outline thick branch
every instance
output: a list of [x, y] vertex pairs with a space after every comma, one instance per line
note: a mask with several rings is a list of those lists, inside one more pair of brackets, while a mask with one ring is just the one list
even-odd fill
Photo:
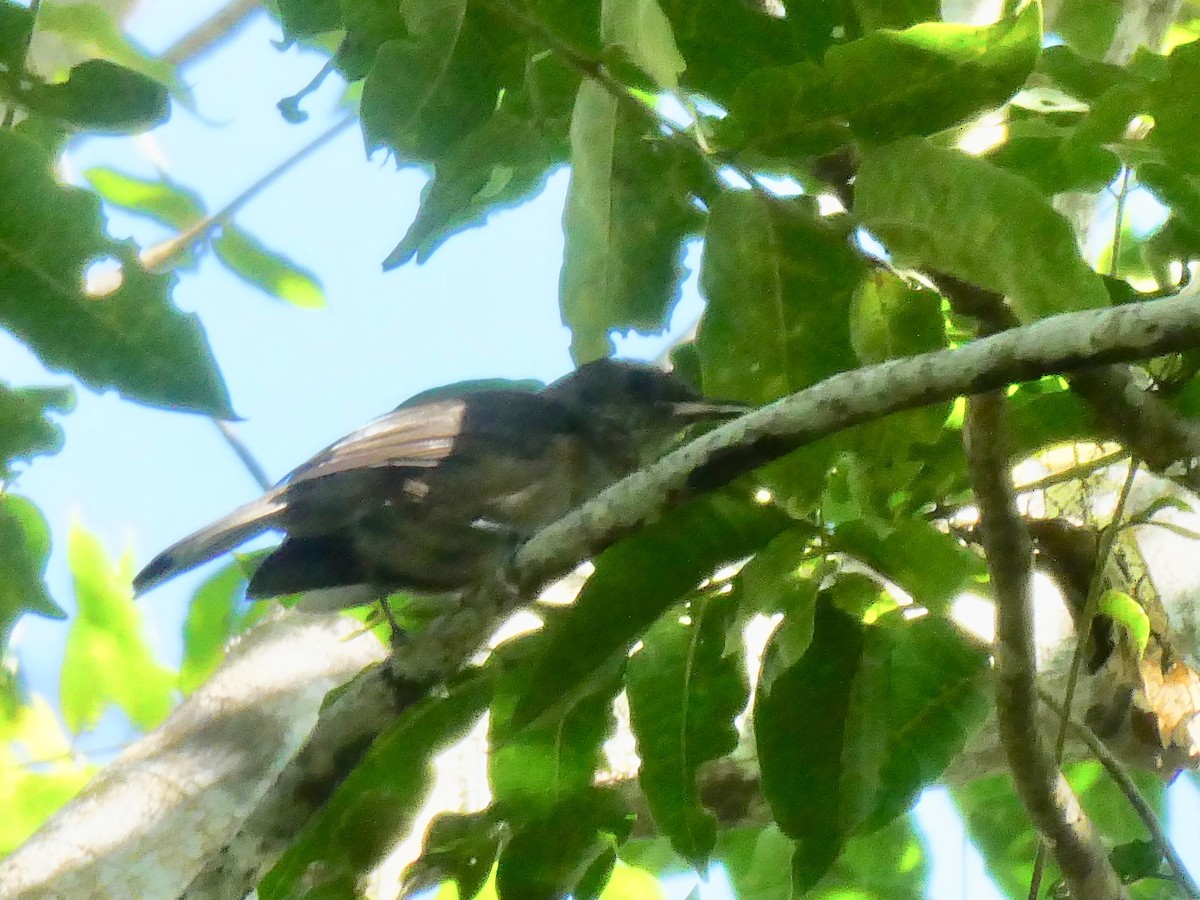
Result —
[[[902, 410], [1094, 363], [1141, 358], [1200, 345], [1200, 290], [1177, 298], [1059, 316], [958, 347], [843, 373], [713, 431], [609, 489], [534, 537], [518, 553], [515, 566], [520, 591], [480, 597], [415, 636], [389, 670], [402, 682], [415, 687], [459, 668], [497, 623], [534, 592], [525, 588], [551, 581], [695, 490], [716, 486], [798, 447], [849, 427]], [[344, 766], [332, 766], [318, 785], [303, 760], [353, 760], [371, 734], [385, 727], [397, 707], [360, 717], [372, 725], [343, 732], [323, 724], [336, 705], [322, 712], [322, 721], [303, 753], [264, 796], [260, 771], [238, 794], [231, 784], [227, 823], [210, 829], [209, 814], [195, 809], [186, 830], [206, 834], [205, 847], [189, 869], [168, 874], [159, 859], [156, 871], [163, 877], [184, 877], [173, 891], [154, 891], [156, 896], [177, 894], [207, 859], [242, 870], [240, 883], [255, 883], [255, 874], [274, 860], [257, 858], [249, 871], [246, 855], [228, 850], [232, 835], [244, 824], [274, 835], [272, 847], [284, 846], [306, 821], [288, 801], [298, 783], [317, 796], [326, 796], [344, 775]], [[252, 698], [262, 715], [273, 720], [275, 698], [242, 681], [240, 695]], [[381, 710], [380, 690], [364, 690], [361, 710]], [[266, 771], [277, 773], [295, 751], [279, 747]], [[118, 766], [105, 773], [105, 784], [113, 786], [132, 774]], [[0, 867], [0, 885], [10, 884], [12, 865], [22, 850]], [[343, 695], [347, 706], [337, 714], [355, 718], [353, 691]], [[131, 749], [144, 757], [151, 736]], [[250, 839], [242, 846], [266, 848]], [[257, 726], [247, 724], [245, 734], [254, 734]], [[230, 660], [216, 677], [224, 677]]]
[[312, 729], [327, 693], [384, 654], [378, 641], [351, 618], [328, 614], [316, 616], [293, 612], [259, 626], [240, 641], [216, 673], [174, 712], [167, 723], [129, 748], [35, 834], [0, 864], [0, 897], [78, 897], [101, 898], [173, 897], [241, 825], [248, 808], [272, 785]]
[[655, 516], [694, 490], [710, 489], [811, 442], [853, 426], [904, 410], [1001, 387], [1010, 383], [1102, 363], [1133, 360], [1178, 351], [1200, 344], [1200, 290], [1191, 290], [1175, 298], [1056, 316], [953, 348], [899, 359], [839, 374], [709, 432], [611, 488], [535, 536], [518, 554], [517, 565], [525, 580], [542, 581], [564, 571]]
[[994, 654], [996, 674], [996, 710], [1000, 739], [1005, 749], [1017, 793], [1035, 827], [1047, 843], [1075, 898], [1120, 898], [1129, 896], [1110, 864], [1103, 845], [1064, 777], [1052, 762], [1036, 726], [1037, 698], [1032, 593], [1032, 544], [1025, 524], [1018, 511], [1009, 468], [1003, 394], [996, 391], [970, 398], [964, 425], [964, 444], [980, 518], [980, 526], [996, 607], [996, 638]]

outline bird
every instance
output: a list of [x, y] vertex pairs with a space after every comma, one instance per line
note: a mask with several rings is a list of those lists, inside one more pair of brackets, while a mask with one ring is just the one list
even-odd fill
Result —
[[360, 605], [401, 590], [424, 594], [460, 593], [494, 574], [519, 543], [628, 474], [653, 461], [692, 423], [733, 418], [747, 410], [743, 403], [707, 399], [676, 374], [633, 362], [602, 359], [585, 364], [540, 390], [443, 388], [421, 394], [322, 450], [263, 495], [174, 544], [153, 558], [134, 579], [134, 593], [139, 595], [266, 532], [279, 530], [285, 537], [250, 576], [246, 597], [260, 599], [303, 592], [332, 592], [336, 606]]

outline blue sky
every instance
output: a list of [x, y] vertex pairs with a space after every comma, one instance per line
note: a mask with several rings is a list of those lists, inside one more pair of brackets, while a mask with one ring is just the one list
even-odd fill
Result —
[[[554, 378], [570, 369], [569, 335], [560, 322], [557, 301], [566, 171], [552, 175], [543, 194], [524, 206], [492, 216], [490, 226], [453, 237], [427, 264], [384, 273], [379, 266], [414, 215], [424, 175], [379, 156], [367, 161], [357, 128], [351, 128], [267, 189], [236, 217], [239, 225], [320, 275], [330, 304], [326, 310], [302, 311], [268, 298], [232, 277], [210, 256], [175, 289], [175, 303], [200, 315], [240, 417], [239, 433], [272, 477], [279, 477], [327, 443], [426, 387], [475, 377]], [[40, 459], [21, 476], [15, 490], [36, 500], [50, 521], [55, 546], [48, 576], [54, 598], [73, 607], [64, 547], [72, 516], [97, 533], [114, 556], [131, 546], [139, 566], [165, 545], [256, 495], [258, 489], [207, 419], [138, 406], [80, 388], [77, 409], [63, 419], [67, 443], [59, 455]], [[279, 27], [258, 13], [236, 37], [182, 74], [196, 96], [194, 115], [176, 104], [171, 121], [152, 135], [171, 178], [200, 192], [213, 211], [265, 172], [337, 120], [340, 85], [332, 78], [303, 105], [312, 118], [300, 127], [283, 122], [274, 105], [306, 84], [324, 62], [319, 55], [296, 48], [278, 52]], [[32, 688], [54, 699], [67, 624], [26, 616], [13, 641]], [[213, 2], [169, 3], [144, 2], [127, 27], [152, 53], [164, 49], [221, 5]], [[180, 655], [180, 625], [186, 604], [204, 570], [177, 579], [140, 601], [163, 661], [176, 665]], [[152, 178], [157, 168], [139, 141], [93, 138], [71, 150], [67, 161], [75, 174], [98, 165]], [[936, 857], [932, 897], [987, 896], [977, 877], [964, 876], [962, 865], [977, 866], [954, 837]], [[0, 333], [0, 377], [16, 385], [65, 384], [67, 377], [46, 372], [19, 343]], [[147, 245], [167, 235], [155, 225], [112, 211], [109, 230]], [[922, 807], [921, 823], [944, 835], [958, 827], [949, 805], [935, 795]], [[115, 712], [81, 746], [108, 747], [128, 733]], [[625, 355], [652, 357], [667, 343], [663, 337], [617, 341]], [[691, 278], [675, 322], [677, 330], [692, 323], [701, 307]], [[1189, 804], [1194, 829], [1198, 804]]]

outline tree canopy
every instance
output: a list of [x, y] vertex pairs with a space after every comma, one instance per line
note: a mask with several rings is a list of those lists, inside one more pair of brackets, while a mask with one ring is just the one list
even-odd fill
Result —
[[[0, 686], [4, 820], [0, 825], [0, 896], [175, 896], [356, 897], [395, 844], [423, 825], [434, 757], [486, 721], [487, 802], [437, 811], [401, 881], [377, 887], [387, 897], [435, 887], [465, 898], [660, 897], [663, 873], [724, 867], [739, 898], [923, 896], [928, 855], [909, 812], [924, 788], [945, 782], [993, 881], [1011, 896], [1140, 897], [1200, 896], [1161, 828], [1166, 778], [1200, 767], [1197, 585], [1162, 575], [1161, 558], [1190, 554], [1200, 440], [1200, 298], [1188, 283], [1200, 250], [1200, 23], [1185, 4], [1003, 3], [990, 17], [974, 3], [784, 0], [275, 0], [282, 42], [320, 49], [328, 62], [278, 108], [297, 122], [324, 78], [337, 71], [367, 149], [429, 173], [417, 213], [381, 266], [421, 265], [466, 230], [538, 193], [555, 170], [569, 166], [559, 304], [577, 364], [612, 354], [614, 331], [662, 332], [680, 300], [686, 249], [701, 246], [702, 317], [668, 362], [705, 394], [762, 408], [680, 447], [516, 550], [514, 596], [477, 591], [450, 612], [393, 596], [410, 637], [390, 658], [376, 622], [243, 601], [254, 554], [234, 559], [196, 591], [184, 624], [184, 659], [177, 671], [157, 659], [132, 604], [132, 559], [113, 561], [87, 530], [74, 529], [68, 550], [77, 603], [61, 675], [60, 724], [14, 665]], [[98, 6], [0, 1], [0, 326], [82, 389], [223, 421], [235, 410], [199, 318], [175, 306], [171, 292], [207, 252], [239, 277], [300, 308], [323, 302], [314, 261], [291, 261], [233, 222], [263, 182], [214, 213], [187, 186], [99, 169], [73, 187], [55, 169], [64, 145], [85, 136], [141, 134], [190, 101], [180, 62], [145, 55]], [[20, 493], [19, 472], [63, 447], [74, 388], [0, 385], [0, 653], [19, 617], [65, 615], [44, 582], [52, 511]], [[70, 753], [70, 741], [115, 703], [146, 736], [103, 771]], [[567, 575], [571, 602], [538, 603], [539, 627], [477, 654], [500, 623]], [[176, 236], [151, 248], [107, 235], [105, 205], [156, 220]], [[28, 57], [34, 29], [57, 32], [89, 57], [53, 73]], [[1075, 629], [1056, 647], [1034, 642], [1035, 605], [1056, 604]], [[138, 809], [128, 794], [153, 771], [175, 791]], [[87, 820], [97, 810], [133, 816], [119, 841]], [[961, 615], [964, 602], [990, 602], [988, 627], [972, 632]], [[1032, 592], [1034, 566], [1056, 590]]]

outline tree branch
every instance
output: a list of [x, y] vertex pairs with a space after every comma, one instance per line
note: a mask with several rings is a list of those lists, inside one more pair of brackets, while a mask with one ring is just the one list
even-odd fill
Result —
[[1125, 898], [1129, 896], [1109, 862], [1103, 844], [1067, 783], [1052, 761], [1035, 725], [1038, 701], [1034, 683], [1036, 670], [1032, 602], [1032, 547], [1027, 528], [1018, 511], [1009, 468], [1003, 393], [995, 391], [969, 399], [962, 437], [980, 517], [980, 529], [996, 606], [996, 639], [994, 653], [996, 676], [996, 712], [999, 731], [1017, 792], [1032, 822], [1047, 844], [1075, 898]]
[[[264, 856], [229, 849], [238, 831], [253, 825], [259, 834], [272, 834], [273, 848], [287, 845], [308, 819], [288, 801], [298, 783], [318, 799], [328, 794], [349, 768], [335, 765], [317, 780], [305, 760], [351, 760], [396, 715], [395, 686], [415, 692], [461, 667], [499, 622], [536, 592], [528, 587], [548, 583], [693, 492], [714, 487], [807, 443], [891, 413], [1090, 364], [1147, 357], [1200, 345], [1200, 289], [1176, 298], [1057, 316], [955, 348], [896, 360], [840, 374], [714, 430], [610, 488], [532, 538], [517, 552], [514, 568], [519, 591], [482, 591], [469, 602], [412, 637], [385, 673], [382, 668], [325, 710], [303, 753], [289, 764], [296, 744], [276, 746], [273, 758], [265, 754], [260, 768], [242, 772], [248, 786], [222, 794], [227, 806], [213, 824], [195, 797], [210, 790], [200, 778], [178, 779], [179, 802], [193, 803], [187, 833], [204, 833], [204, 843], [184, 864], [155, 860], [159, 887], [173, 879], [174, 888], [152, 892], [157, 896], [179, 894], [208, 860], [230, 869], [242, 868], [241, 883], [255, 884], [258, 874], [275, 861], [260, 843]], [[193, 701], [209, 688], [208, 683], [159, 730], [174, 729], [179, 746], [187, 746], [186, 724], [203, 733]], [[241, 697], [254, 697], [254, 708], [269, 721], [276, 721], [273, 693], [244, 680], [237, 686]], [[129, 750], [140, 758], [164, 743], [158, 731]], [[102, 778], [107, 789], [136, 774], [115, 764]], [[24, 847], [0, 866], [0, 886], [11, 883], [13, 867], [26, 851]], [[63, 840], [64, 828], [56, 825], [32, 838], [30, 845]], [[331, 725], [337, 715], [368, 723], [341, 731]], [[385, 711], [381, 686], [390, 675], [393, 698]], [[73, 853], [89, 846], [88, 838], [70, 834]], [[236, 653], [214, 676], [214, 682], [227, 678]], [[71, 804], [52, 822], [63, 823], [84, 796]], [[101, 858], [110, 852], [107, 845], [80, 855]], [[48, 882], [57, 869], [38, 867]], [[282, 775], [268, 791], [263, 785], [282, 771]], [[257, 725], [247, 725], [243, 735], [254, 735]]]

